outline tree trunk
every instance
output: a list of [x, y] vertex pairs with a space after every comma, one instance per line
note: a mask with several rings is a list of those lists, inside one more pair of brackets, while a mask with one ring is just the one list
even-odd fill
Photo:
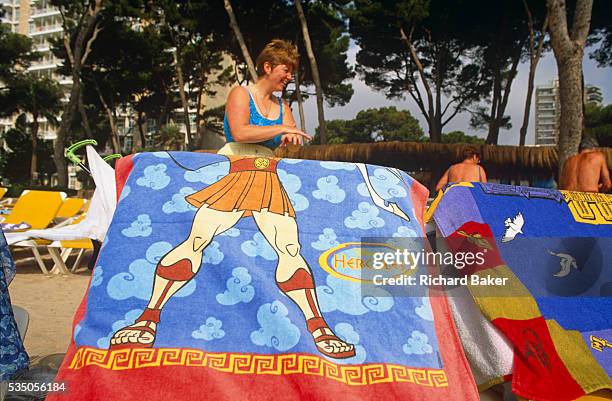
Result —
[[111, 130], [111, 141], [113, 148], [114, 153], [121, 153], [121, 147], [119, 141], [118, 132], [115, 119], [114, 113], [108, 105], [103, 96], [97, 84], [95, 84], [95, 88], [97, 92], [99, 98], [106, 112], [109, 123]]
[[182, 68], [177, 55], [178, 49], [174, 53], [174, 60], [175, 64], [179, 88], [179, 92], [182, 105], [183, 109], [183, 117], [185, 121], [186, 130], [187, 144], [188, 150], [193, 150], [191, 130], [191, 122], [189, 116], [189, 106], [185, 91], [184, 86], [185, 85], [183, 75]]
[[532, 15], [526, 0], [523, 0], [524, 7], [528, 18], [528, 24], [530, 33], [529, 42], [529, 49], [530, 63], [527, 92], [525, 102], [524, 115], [519, 137], [519, 146], [525, 146], [526, 137], [529, 121], [531, 105], [533, 94], [535, 73], [541, 56], [544, 40], [546, 34], [548, 23], [548, 14], [546, 14], [541, 31], [537, 48], [535, 45], [535, 35]]
[[[427, 119], [429, 127], [430, 141], [435, 142], [441, 142], [441, 123], [437, 124], [435, 122], [434, 100], [432, 92], [425, 73], [424, 68], [413, 45], [411, 40], [414, 29], [414, 26], [407, 37], [403, 28], [404, 27], [400, 27], [400, 35], [406, 46], [410, 54], [412, 60], [416, 66], [427, 96], [428, 108], [426, 112], [420, 95], [419, 94], [420, 105], [420, 109]], [[416, 87], [416, 83], [415, 81], [414, 86], [417, 91]]]
[[224, 0], [224, 4], [230, 20], [230, 25], [238, 42], [249, 71], [249, 73], [253, 82], [257, 82], [257, 74], [255, 66], [248, 50], [245, 42], [237, 22], [233, 9], [229, 0]]
[[70, 99], [65, 105], [61, 120], [53, 146], [54, 152], [53, 156], [58, 176], [58, 186], [62, 188], [66, 188], [68, 184], [68, 179], [67, 162], [65, 158], [64, 152], [66, 144], [66, 136], [69, 131], [76, 112], [77, 106], [76, 100], [79, 95], [79, 85], [78, 81], [74, 81], [70, 94]]
[[295, 80], [296, 88], [296, 96], [298, 105], [298, 109], [300, 124], [300, 130], [306, 133], [305, 114], [304, 116], [303, 101], [300, 86], [299, 67], [295, 75], [296, 76]]
[[138, 141], [134, 141], [134, 143], [136, 150], [141, 150], [145, 148], [146, 146], [146, 139], [143, 126], [144, 118], [144, 114], [142, 111], [138, 111], [137, 114], [138, 139]]
[[38, 118], [38, 114], [35, 110], [32, 114], [33, 120], [31, 128], [31, 136], [32, 152], [30, 172], [30, 184], [33, 185], [35, 184], [35, 177], [37, 173], [38, 169], [38, 157], [37, 153], [38, 149], [38, 135], [39, 127]]
[[83, 87], [82, 84], [80, 87], [80, 91], [79, 96], [77, 100], [78, 107], [81, 118], [81, 124], [85, 132], [87, 139], [89, 139], [93, 138], [89, 123], [88, 116], [87, 116], [83, 101]]
[[571, 31], [568, 30], [565, 0], [547, 0], [547, 7], [549, 18], [551, 42], [557, 65], [559, 77], [559, 86], [561, 109], [558, 150], [559, 160], [558, 165], [560, 177], [566, 159], [577, 152], [582, 135], [583, 120], [582, 95], [582, 85], [581, 81], [584, 47], [589, 30], [593, 0], [577, 0]]
[[58, 176], [58, 185], [64, 188], [68, 186], [68, 178], [67, 163], [65, 159], [64, 152], [66, 141], [66, 137], [69, 133], [76, 112], [77, 112], [80, 95], [80, 77], [81, 69], [91, 51], [91, 46], [95, 40], [100, 29], [96, 22], [99, 14], [102, 9], [102, 0], [95, 0], [84, 12], [76, 28], [76, 36], [73, 47], [70, 43], [69, 24], [62, 13], [62, 23], [66, 33], [64, 36], [64, 45], [70, 62], [71, 70], [71, 74], [73, 82], [69, 99], [65, 107], [61, 119], [61, 123], [57, 132], [54, 144], [54, 161]]
[[324, 115], [323, 94], [318, 68], [314, 52], [313, 51], [308, 28], [306, 18], [301, 4], [301, 0], [296, 0], [295, 4], [298, 16], [301, 24], [302, 34], [309, 60], [311, 68], [313, 80], [315, 86], [318, 115], [320, 142], [322, 144], [326, 144], [326, 124]]

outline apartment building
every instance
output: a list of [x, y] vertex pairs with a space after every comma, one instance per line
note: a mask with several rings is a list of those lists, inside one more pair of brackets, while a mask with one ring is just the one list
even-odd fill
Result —
[[559, 87], [558, 80], [554, 80], [546, 85], [536, 86], [535, 103], [535, 145], [554, 145], [558, 142], [559, 128], [560, 107], [559, 94]]
[[[3, 9], [5, 14], [1, 22], [10, 26], [13, 32], [29, 36], [32, 40], [35, 48], [41, 55], [40, 59], [32, 63], [28, 70], [33, 74], [54, 79], [62, 85], [68, 91], [72, 83], [72, 79], [58, 75], [56, 71], [62, 60], [55, 57], [51, 51], [51, 39], [62, 37], [63, 31], [60, 12], [55, 7], [51, 6], [48, 0], [0, 0]], [[55, 139], [55, 128], [48, 124], [46, 120], [40, 119], [40, 138], [47, 140]], [[0, 132], [4, 132], [14, 125], [13, 118], [0, 119]]]

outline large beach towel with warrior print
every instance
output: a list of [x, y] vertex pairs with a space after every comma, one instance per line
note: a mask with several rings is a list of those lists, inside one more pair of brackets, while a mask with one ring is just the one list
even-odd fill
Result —
[[75, 317], [72, 343], [56, 380], [64, 383], [68, 391], [51, 395], [49, 400], [340, 400], [412, 399], [417, 400], [477, 400], [477, 392], [443, 296], [397, 296], [377, 287], [365, 293], [363, 271], [370, 269], [359, 255], [365, 237], [423, 238], [422, 219], [428, 190], [403, 172], [395, 169], [362, 164], [177, 152], [143, 153], [120, 160], [116, 169], [119, 198], [117, 208], [95, 267], [88, 292]]
[[[602, 389], [612, 389], [610, 378], [612, 371], [612, 195], [574, 192], [486, 183], [459, 183], [445, 188], [434, 202], [433, 218], [449, 249], [455, 252], [484, 252], [486, 256], [483, 261], [454, 272], [458, 276], [469, 276], [467, 288], [485, 317], [506, 337], [514, 351], [512, 378], [512, 390], [530, 400], [570, 401]], [[482, 344], [489, 342], [483, 337]]]

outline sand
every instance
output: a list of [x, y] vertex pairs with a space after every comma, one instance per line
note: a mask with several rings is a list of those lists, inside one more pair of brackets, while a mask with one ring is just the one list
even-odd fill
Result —
[[[30, 250], [14, 250], [13, 255], [17, 265], [17, 274], [9, 287], [12, 304], [24, 308], [29, 314], [29, 325], [25, 339], [25, 346], [30, 357], [66, 352], [72, 335], [72, 323], [75, 312], [85, 293], [91, 274], [86, 266], [90, 258], [90, 253], [84, 257], [80, 267], [73, 275], [54, 275], [44, 276], [33, 258]], [[49, 269], [52, 265], [50, 258], [45, 258]], [[73, 258], [67, 262], [70, 267]]]

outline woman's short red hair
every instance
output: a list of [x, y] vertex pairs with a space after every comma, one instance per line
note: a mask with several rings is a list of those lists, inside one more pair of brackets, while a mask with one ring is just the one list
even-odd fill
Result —
[[297, 48], [292, 42], [280, 39], [274, 39], [267, 44], [258, 56], [256, 62], [256, 69], [259, 77], [265, 75], [264, 68], [264, 63], [269, 62], [273, 68], [279, 65], [284, 64], [291, 67], [294, 72], [297, 68], [299, 56]]

